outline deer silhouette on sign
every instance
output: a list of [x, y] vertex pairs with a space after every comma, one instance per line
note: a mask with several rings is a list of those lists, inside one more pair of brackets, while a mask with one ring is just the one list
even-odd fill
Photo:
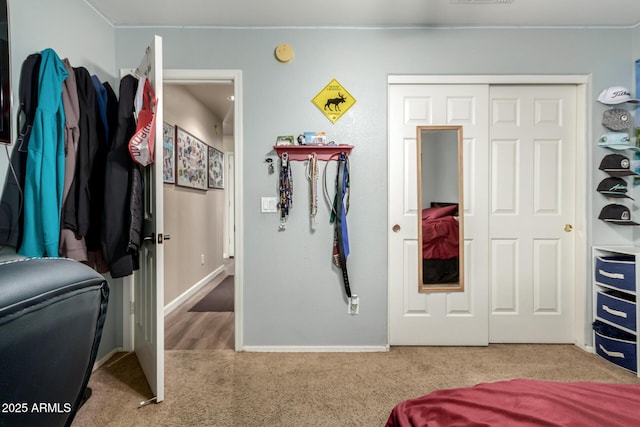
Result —
[[[344, 97], [339, 91], [338, 93], [338, 97], [336, 98], [329, 98], [326, 103], [324, 107], [324, 110], [329, 109], [329, 111], [341, 111], [339, 107], [339, 104], [346, 102], [346, 97]], [[330, 109], [332, 104], [334, 106], [334, 110]]]

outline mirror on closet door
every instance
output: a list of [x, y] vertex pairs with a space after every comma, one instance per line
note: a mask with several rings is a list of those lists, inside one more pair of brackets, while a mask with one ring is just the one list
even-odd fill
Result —
[[463, 230], [464, 218], [463, 203], [462, 126], [417, 126], [417, 148], [418, 204], [420, 211], [418, 216], [419, 264], [419, 292], [455, 292], [464, 290], [463, 264]]

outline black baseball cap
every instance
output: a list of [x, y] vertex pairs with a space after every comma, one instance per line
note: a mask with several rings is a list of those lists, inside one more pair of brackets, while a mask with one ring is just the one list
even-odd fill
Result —
[[627, 198], [633, 200], [635, 200], [626, 194], [628, 190], [627, 184], [625, 180], [619, 177], [610, 177], [602, 180], [597, 187], [597, 191], [604, 195], [608, 197], [615, 198]]
[[605, 206], [604, 206], [598, 218], [606, 222], [619, 225], [640, 225], [638, 223], [631, 221], [629, 208], [623, 205], [617, 204], [610, 204]]
[[616, 153], [607, 155], [602, 159], [599, 169], [604, 171], [613, 176], [622, 176], [637, 175], [636, 173], [630, 170], [630, 162], [628, 157]]

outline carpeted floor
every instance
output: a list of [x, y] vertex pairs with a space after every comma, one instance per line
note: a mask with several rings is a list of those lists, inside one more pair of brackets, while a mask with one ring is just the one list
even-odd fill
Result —
[[486, 347], [393, 347], [389, 353], [248, 353], [229, 350], [209, 351], [165, 351], [165, 401], [137, 409], [138, 403], [151, 397], [134, 355], [127, 355], [110, 366], [106, 364], [94, 373], [89, 384], [93, 390], [93, 397], [79, 411], [73, 427], [130, 426], [293, 426], [297, 427], [318, 426], [383, 426], [393, 406], [402, 400], [423, 395], [437, 389], [471, 386], [479, 383], [518, 378], [564, 381], [589, 381], [640, 384], [636, 376], [572, 345], [493, 345]]

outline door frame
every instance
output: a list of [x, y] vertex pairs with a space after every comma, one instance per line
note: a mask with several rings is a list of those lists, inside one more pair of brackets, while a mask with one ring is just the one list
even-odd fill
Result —
[[[591, 170], [587, 167], [591, 162], [592, 154], [586, 141], [592, 140], [592, 133], [588, 125], [592, 110], [587, 100], [592, 88], [591, 77], [587, 75], [388, 75], [388, 87], [395, 85], [463, 85], [467, 84], [506, 85], [575, 85], [577, 93], [576, 106], [576, 139], [575, 198], [575, 255], [574, 276], [575, 280], [574, 293], [574, 344], [586, 350], [591, 344], [589, 329], [591, 315], [587, 282], [589, 278], [587, 274], [590, 237], [587, 232], [589, 205], [590, 200], [587, 196], [587, 182], [591, 182]], [[389, 343], [391, 308], [388, 304], [387, 341]], [[392, 227], [391, 218], [387, 218], [389, 231]], [[391, 288], [388, 284], [388, 303], [389, 305]], [[387, 145], [389, 150], [390, 135], [387, 136]], [[387, 258], [389, 263], [390, 255], [387, 247]], [[388, 175], [388, 188], [390, 188], [390, 175]], [[388, 110], [388, 120], [390, 120], [390, 110]], [[390, 276], [387, 283], [391, 283]]]
[[224, 239], [223, 248], [223, 258], [235, 258], [235, 219], [233, 199], [235, 184], [234, 175], [235, 177], [235, 156], [233, 152], [230, 152], [225, 154], [225, 172], [228, 177], [227, 182], [227, 189], [225, 192], [225, 216], [223, 234]]
[[[163, 83], [180, 84], [202, 84], [213, 83], [225, 80], [232, 82], [234, 89], [234, 177], [234, 198], [235, 210], [234, 214], [235, 230], [234, 257], [235, 272], [234, 283], [234, 319], [235, 351], [243, 351], [243, 281], [244, 274], [243, 224], [243, 182], [242, 163], [243, 155], [242, 78], [242, 70], [222, 70], [210, 69], [206, 70], [184, 69], [163, 69]], [[133, 289], [131, 275], [123, 279], [123, 351], [130, 351], [133, 347], [133, 315], [131, 301]]]

